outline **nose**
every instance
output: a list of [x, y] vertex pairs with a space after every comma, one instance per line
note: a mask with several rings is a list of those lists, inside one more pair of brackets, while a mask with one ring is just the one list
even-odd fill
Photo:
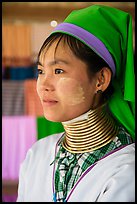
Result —
[[55, 90], [54, 81], [53, 83], [53, 78], [49, 76], [48, 76], [44, 77], [44, 78], [41, 83], [41, 89], [44, 91], [54, 91]]

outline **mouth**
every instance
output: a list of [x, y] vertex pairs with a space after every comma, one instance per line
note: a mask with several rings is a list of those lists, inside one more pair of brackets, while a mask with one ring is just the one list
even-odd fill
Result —
[[58, 101], [50, 99], [44, 99], [43, 101], [42, 99], [43, 105], [48, 106], [52, 106], [57, 104], [58, 102]]

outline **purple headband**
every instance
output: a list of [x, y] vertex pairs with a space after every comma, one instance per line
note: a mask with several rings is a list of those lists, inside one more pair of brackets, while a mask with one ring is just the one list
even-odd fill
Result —
[[105, 46], [99, 39], [89, 32], [80, 27], [73, 24], [67, 23], [61, 23], [56, 27], [52, 33], [53, 33], [57, 31], [62, 31], [71, 35], [72, 35], [80, 40], [84, 42], [96, 53], [102, 58], [105, 60], [110, 67], [113, 73], [113, 77], [115, 74], [115, 65], [111, 55]]

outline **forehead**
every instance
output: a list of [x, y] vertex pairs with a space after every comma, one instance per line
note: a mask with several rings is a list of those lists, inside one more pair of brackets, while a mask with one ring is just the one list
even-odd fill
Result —
[[50, 42], [44, 47], [46, 48], [43, 48], [39, 56], [39, 59], [37, 59], [41, 62], [47, 58], [49, 57], [54, 59], [58, 56], [65, 56], [66, 58], [66, 56], [70, 57], [68, 56], [72, 57], [74, 55], [66, 41], [63, 39], [57, 39], [52, 42]]

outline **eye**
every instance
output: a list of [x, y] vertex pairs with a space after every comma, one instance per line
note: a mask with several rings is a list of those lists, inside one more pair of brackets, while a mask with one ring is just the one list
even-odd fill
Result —
[[43, 70], [42, 69], [38, 69], [38, 75], [43, 74]]
[[64, 72], [62, 69], [55, 69], [55, 74], [60, 74]]

